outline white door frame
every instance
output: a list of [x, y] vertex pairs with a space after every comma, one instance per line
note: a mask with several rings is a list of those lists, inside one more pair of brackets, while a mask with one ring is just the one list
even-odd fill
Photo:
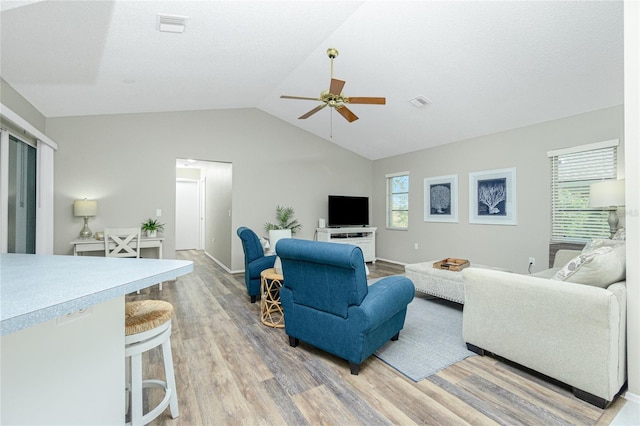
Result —
[[198, 250], [205, 250], [206, 226], [206, 176], [200, 180], [199, 185], [199, 210], [200, 214], [199, 223], [199, 235]]

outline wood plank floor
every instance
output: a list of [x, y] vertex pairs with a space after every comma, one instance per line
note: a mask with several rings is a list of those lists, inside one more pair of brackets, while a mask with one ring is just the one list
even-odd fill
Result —
[[[576, 399], [567, 389], [493, 357], [471, 357], [417, 383], [408, 379], [374, 356], [364, 362], [358, 376], [351, 376], [347, 362], [302, 343], [296, 348], [290, 347], [284, 329], [267, 328], [259, 320], [259, 304], [250, 304], [242, 275], [230, 275], [199, 251], [180, 251], [176, 257], [194, 261], [194, 272], [172, 283], [166, 283], [162, 292], [155, 286], [137, 295], [126, 296], [128, 300], [153, 298], [167, 300], [175, 306], [172, 343], [180, 410], [179, 418], [171, 419], [167, 409], [152, 425], [401, 425], [422, 424], [445, 425], [471, 424], [476, 425], [608, 425], [625, 403], [620, 397], [605, 411]], [[145, 358], [145, 372], [156, 377], [163, 377], [160, 350], [152, 350]], [[379, 261], [369, 267], [372, 278], [402, 273], [404, 267]], [[161, 396], [152, 393], [146, 397], [152, 403]]]

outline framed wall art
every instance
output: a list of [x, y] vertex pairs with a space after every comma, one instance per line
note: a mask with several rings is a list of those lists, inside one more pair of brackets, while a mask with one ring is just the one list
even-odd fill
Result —
[[458, 175], [448, 175], [446, 176], [430, 177], [424, 179], [424, 221], [431, 222], [458, 222]]
[[516, 168], [502, 169], [469, 173], [469, 223], [507, 225], [517, 225], [516, 192]]

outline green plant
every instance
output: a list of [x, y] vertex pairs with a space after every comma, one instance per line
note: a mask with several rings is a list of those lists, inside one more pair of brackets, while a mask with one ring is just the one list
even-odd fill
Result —
[[264, 229], [267, 231], [271, 230], [275, 230], [290, 229], [292, 234], [292, 235], [302, 228], [302, 225], [295, 219], [293, 219], [295, 212], [292, 207], [286, 207], [277, 205], [276, 210], [276, 217], [277, 223], [265, 223]]
[[164, 231], [164, 224], [159, 223], [157, 219], [153, 219], [149, 218], [147, 221], [142, 223], [141, 229], [145, 231]]

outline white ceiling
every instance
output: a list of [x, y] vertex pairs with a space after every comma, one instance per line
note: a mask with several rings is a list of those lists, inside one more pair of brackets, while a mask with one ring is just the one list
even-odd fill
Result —
[[[237, 1], [1, 1], [1, 77], [48, 117], [125, 113], [254, 107], [373, 160], [594, 110], [623, 103], [623, 1]], [[350, 109], [361, 118], [350, 124], [329, 107], [303, 121], [296, 118], [319, 104], [313, 101], [279, 99], [280, 94], [315, 97], [330, 84], [330, 62], [325, 51], [332, 46], [341, 52], [335, 63], [334, 77], [345, 80], [345, 96], [386, 96], [387, 105], [350, 105]], [[156, 31], [156, 13], [188, 16], [186, 32], [181, 35]], [[421, 94], [433, 102], [422, 108], [413, 107], [408, 100]]]

